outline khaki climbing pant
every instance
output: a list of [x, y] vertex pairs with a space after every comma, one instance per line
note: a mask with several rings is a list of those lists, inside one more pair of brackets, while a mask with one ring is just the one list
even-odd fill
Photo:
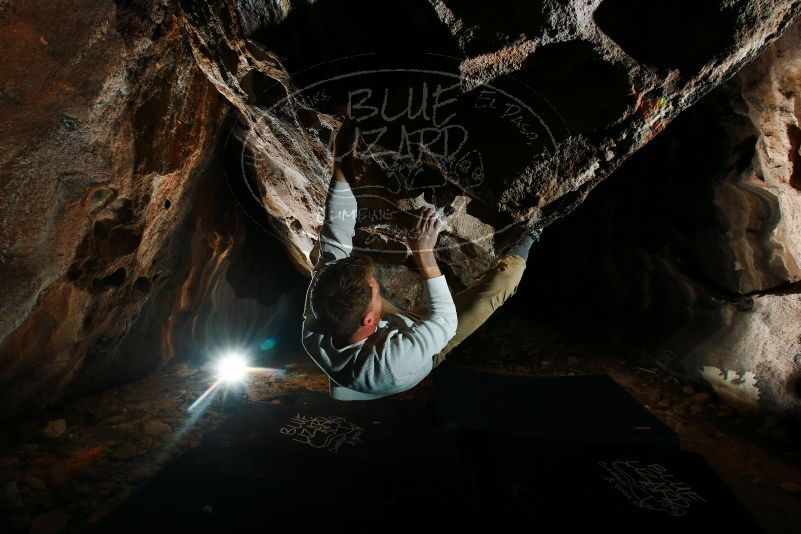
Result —
[[[433, 366], [436, 367], [445, 360], [449, 352], [457, 346], [477, 329], [510, 297], [516, 292], [526, 266], [526, 260], [518, 255], [508, 254], [498, 259], [494, 267], [482, 276], [476, 284], [457, 293], [453, 298], [457, 313], [458, 323], [456, 332], [444, 349], [433, 357]], [[401, 313], [417, 321], [421, 320], [423, 316], [417, 313], [401, 310], [382, 297], [384, 312]]]

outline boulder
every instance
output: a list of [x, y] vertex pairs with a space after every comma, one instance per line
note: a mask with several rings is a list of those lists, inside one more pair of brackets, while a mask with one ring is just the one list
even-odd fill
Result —
[[362, 128], [362, 159], [355, 178], [360, 209], [354, 251], [375, 255], [383, 263], [379, 278], [390, 299], [403, 307], [419, 309], [424, 301], [420, 284], [410, 271], [402, 232], [392, 224], [391, 213], [433, 203], [448, 219], [437, 253], [453, 290], [470, 286], [516, 238], [514, 221], [536, 219], [542, 227], [571, 212], [601, 180], [705, 93], [731, 76], [785, 29], [799, 13], [795, 2], [758, 0], [712, 3], [636, 2], [618, 0], [488, 4], [425, 0], [378, 4], [369, 0], [271, 3], [254, 1], [210, 0], [184, 3], [190, 42], [201, 69], [239, 113], [243, 181], [248, 178], [297, 266], [310, 271], [332, 164], [330, 144], [344, 114], [354, 117]]
[[567, 319], [578, 328], [588, 326], [653, 347], [659, 364], [706, 388], [710, 386], [723, 401], [743, 412], [801, 420], [801, 225], [801, 189], [798, 184], [800, 162], [798, 127], [801, 122], [801, 23], [797, 22], [771, 47], [673, 123], [660, 136], [635, 155], [572, 216], [543, 233], [542, 247], [528, 274], [530, 283], [522, 298], [537, 299], [541, 308]]
[[187, 280], [192, 254], [189, 244], [199, 215], [194, 211], [213, 157], [214, 140], [223, 118], [225, 102], [197, 65], [183, 33], [180, 11], [171, 3], [148, 2], [122, 3], [109, 1], [89, 2], [3, 2], [0, 6], [0, 47], [4, 61], [0, 93], [0, 288], [0, 360], [4, 369], [0, 376], [0, 413], [7, 417], [33, 412], [64, 397], [142, 376], [172, 356], [163, 335], [170, 330], [170, 316], [180, 310], [180, 287]]

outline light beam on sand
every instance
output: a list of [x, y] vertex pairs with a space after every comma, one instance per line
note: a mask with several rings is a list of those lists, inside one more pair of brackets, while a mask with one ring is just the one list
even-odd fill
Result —
[[281, 375], [285, 374], [284, 370], [280, 369], [264, 367], [248, 367], [246, 371], [261, 374], [268, 374]]
[[[214, 399], [220, 391], [224, 389], [227, 383], [220, 374], [220, 367], [218, 364], [218, 377], [204, 393], [187, 408], [186, 413], [190, 415], [184, 423], [168, 441], [165, 445], [162, 451], [157, 454], [156, 459], [157, 463], [162, 463], [168, 460], [173, 449], [202, 416], [211, 405]], [[243, 381], [245, 377], [248, 373], [263, 374], [280, 376], [285, 374], [285, 370], [265, 367], [253, 367], [245, 366], [240, 376]]]
[[237, 367], [232, 371], [230, 367], [226, 367], [226, 373], [221, 375], [203, 394], [187, 408], [187, 412], [192, 412], [198, 406], [224, 382], [232, 382], [242, 380], [247, 373], [275, 375], [279, 376], [286, 373], [281, 369], [265, 367], [245, 367], [240, 371]]
[[194, 402], [187, 408], [187, 412], [191, 412], [198, 406], [224, 382], [228, 385], [243, 381], [248, 372], [253, 368], [248, 367], [246, 358], [241, 354], [237, 352], [231, 352], [217, 362], [217, 380]]
[[199, 405], [219, 386], [223, 379], [218, 379], [194, 402], [187, 408], [187, 412], [191, 412]]

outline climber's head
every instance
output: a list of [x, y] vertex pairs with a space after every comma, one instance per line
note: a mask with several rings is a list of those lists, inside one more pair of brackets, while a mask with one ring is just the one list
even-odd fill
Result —
[[317, 274], [311, 297], [312, 308], [323, 331], [341, 344], [344, 342], [351, 343], [370, 335], [383, 315], [383, 307], [380, 295], [380, 287], [373, 275], [374, 264], [371, 258], [364, 256], [350, 256], [327, 265]]

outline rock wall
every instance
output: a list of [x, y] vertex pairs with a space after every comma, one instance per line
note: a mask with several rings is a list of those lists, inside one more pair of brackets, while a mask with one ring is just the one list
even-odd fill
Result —
[[183, 34], [179, 12], [167, 2], [61, 2], [27, 1], [0, 3], [0, 47], [4, 62], [0, 93], [0, 313], [0, 413], [4, 417], [37, 410], [68, 395], [139, 377], [173, 355], [162, 343], [170, 327], [170, 317], [187, 295], [180, 292], [190, 270], [190, 242], [198, 214], [193, 208], [204, 195], [203, 185], [214, 154], [212, 147], [227, 105], [197, 66]]
[[712, 387], [726, 402], [749, 411], [801, 419], [801, 247], [801, 192], [797, 186], [801, 72], [801, 24], [796, 23], [775, 45], [667, 128], [658, 138], [631, 159], [570, 218], [554, 226], [545, 238], [532, 273], [534, 280], [524, 293], [558, 316], [569, 314], [570, 322], [665, 349], [657, 362], [692, 380]]
[[[298, 268], [309, 271], [330, 173], [332, 137], [355, 94], [363, 131], [357, 195], [365, 211], [357, 229], [356, 248], [380, 258], [387, 293], [402, 306], [420, 307], [420, 286], [409, 268], [401, 230], [392, 223], [391, 213], [431, 202], [449, 219], [438, 253], [453, 289], [469, 286], [511, 242], [514, 221], [533, 216], [544, 226], [570, 213], [596, 185], [702, 95], [726, 80], [777, 38], [799, 14], [799, 0], [739, 0], [708, 4], [609, 0], [482, 3], [443, 0], [388, 2], [322, 0], [272, 3], [250, 0], [184, 0], [180, 3], [140, 0], [133, 2], [0, 2], [0, 44], [5, 71], [0, 86], [0, 276], [3, 298], [0, 307], [0, 412], [6, 417], [39, 409], [64, 397], [141, 376], [183, 351], [182, 335], [196, 336], [205, 320], [198, 318], [221, 301], [241, 304], [248, 292], [236, 271], [243, 262], [242, 213], [224, 194], [232, 179], [254, 199]], [[222, 122], [231, 110], [237, 119], [238, 171], [220, 160], [230, 125]]]
[[[367, 0], [265, 3], [253, 1], [210, 0], [183, 2], [191, 43], [199, 65], [218, 89], [238, 111], [241, 123], [243, 174], [252, 173], [260, 185], [257, 192], [293, 258], [302, 270], [309, 272], [331, 165], [330, 141], [350, 102], [363, 130], [363, 161], [357, 179], [359, 204], [366, 211], [357, 223], [356, 250], [377, 255], [384, 266], [381, 282], [391, 300], [415, 309], [422, 304], [421, 290], [410, 270], [402, 235], [386, 213], [433, 203], [449, 218], [438, 256], [453, 289], [470, 286], [514, 237], [513, 221], [533, 217], [545, 225], [571, 212], [598, 183], [701, 96], [739, 70], [799, 15], [798, 1], [670, 2], [638, 2], [615, 0], [484, 3], [416, 0], [381, 4]], [[458, 149], [448, 145], [447, 133], [462, 132]]]
[[801, 24], [795, 24], [787, 34], [737, 77], [745, 106], [736, 110], [748, 119], [751, 132], [740, 144], [753, 150], [752, 159], [745, 168], [733, 168], [721, 178], [713, 195], [725, 241], [716, 248], [725, 261], [719, 262], [722, 271], [703, 273], [734, 294], [745, 296], [741, 301], [722, 305], [718, 312], [721, 325], [717, 331], [689, 349], [684, 368], [691, 373], [699, 370], [703, 378], [723, 397], [739, 405], [801, 419], [801, 239], [801, 48]]

